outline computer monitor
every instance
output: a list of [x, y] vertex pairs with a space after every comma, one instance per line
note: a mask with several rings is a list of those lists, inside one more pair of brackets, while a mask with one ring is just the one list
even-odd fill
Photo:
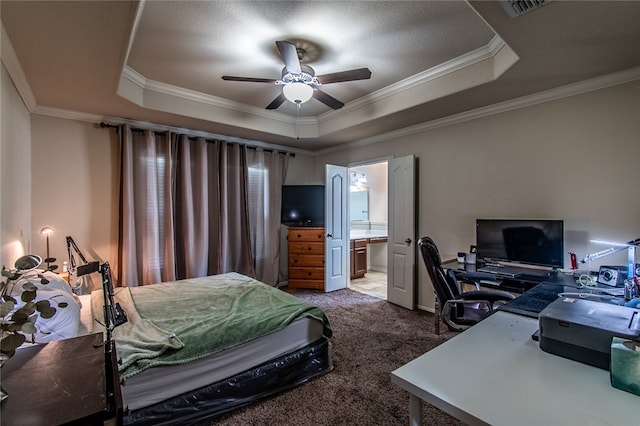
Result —
[[563, 230], [564, 226], [562, 220], [521, 219], [476, 219], [476, 237], [477, 257], [482, 260], [498, 262], [502, 261], [542, 266], [561, 269], [564, 265], [564, 245]]

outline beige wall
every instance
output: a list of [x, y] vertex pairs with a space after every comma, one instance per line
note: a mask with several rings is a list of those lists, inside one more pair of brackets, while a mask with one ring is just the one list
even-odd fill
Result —
[[35, 252], [45, 254], [45, 240], [38, 233], [43, 226], [52, 226], [56, 232], [50, 236], [50, 254], [58, 259], [58, 266], [67, 259], [66, 236], [71, 236], [88, 260], [108, 261], [114, 266], [117, 246], [118, 206], [118, 139], [115, 130], [103, 128], [91, 123], [50, 117], [34, 114], [32, 118], [32, 207], [32, 234]]
[[308, 155], [296, 153], [295, 157], [291, 158], [288, 164], [286, 176], [285, 180], [285, 184], [300, 185], [324, 184], [324, 172], [317, 174], [309, 171], [315, 171], [315, 157]]
[[[317, 157], [316, 169], [321, 171], [326, 163], [346, 165], [392, 155], [396, 157], [413, 154], [417, 157], [419, 181], [417, 234], [432, 236], [443, 253], [466, 251], [475, 240], [475, 219], [481, 217], [512, 218], [557, 218], [565, 220], [565, 251], [576, 251], [578, 257], [607, 248], [588, 243], [591, 238], [625, 241], [640, 237], [640, 187], [637, 182], [640, 156], [640, 82], [636, 82], [427, 131], [372, 145], [326, 153]], [[419, 306], [431, 310], [434, 305], [433, 292], [424, 267], [420, 260], [419, 269]], [[603, 258], [591, 266], [597, 270], [598, 264], [625, 264], [625, 257], [623, 253]]]
[[31, 136], [30, 121], [30, 115], [3, 64], [0, 68], [1, 111], [0, 118], [0, 223], [1, 227], [0, 240], [0, 258], [1, 264], [11, 268], [17, 258], [31, 251], [31, 151], [30, 140]]

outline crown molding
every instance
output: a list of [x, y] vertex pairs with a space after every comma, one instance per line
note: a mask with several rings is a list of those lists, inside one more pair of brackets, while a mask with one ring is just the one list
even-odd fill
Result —
[[127, 42], [121, 53], [120, 64], [120, 69], [123, 70], [127, 64], [135, 39], [142, 17], [143, 12], [146, 4], [146, 0], [139, 0], [135, 7], [135, 12], [130, 25], [127, 26], [129, 29], [127, 36]]
[[111, 117], [105, 116], [98, 114], [85, 113], [77, 111], [69, 110], [58, 108], [43, 106], [38, 106], [31, 111], [31, 113], [41, 115], [71, 120], [95, 123], [99, 123], [105, 121], [110, 121]]
[[495, 104], [427, 122], [368, 138], [317, 151], [318, 155], [325, 154], [346, 149], [360, 147], [396, 139], [421, 133], [431, 130], [519, 109], [553, 101], [640, 80], [640, 67], [633, 68], [571, 84]]
[[349, 111], [367, 107], [399, 93], [412, 90], [419, 86], [429, 83], [439, 78], [471, 66], [475, 64], [495, 57], [503, 47], [508, 47], [506, 44], [499, 36], [495, 35], [487, 44], [475, 50], [462, 55], [424, 71], [397, 82], [370, 94], [364, 96], [349, 103], [339, 111], [329, 111], [319, 116], [319, 122], [324, 123], [339, 115]]
[[[274, 112], [222, 98], [191, 90], [149, 79], [135, 70], [125, 65], [122, 76], [137, 87], [140, 91], [148, 91], [170, 96], [229, 110], [281, 122], [292, 125], [296, 123], [295, 117], [291, 117], [282, 113]], [[120, 95], [134, 102], [134, 100], [130, 99], [125, 95]]]
[[[329, 111], [317, 117], [306, 117], [302, 119], [252, 106], [149, 79], [130, 67], [125, 65], [122, 74], [123, 78], [134, 86], [120, 83], [117, 94], [144, 107], [151, 107], [145, 104], [145, 92], [150, 92], [178, 98], [222, 109], [281, 123], [290, 127], [299, 127], [312, 135], [322, 136], [322, 128], [326, 128], [332, 120], [344, 121], [344, 117], [374, 103], [382, 102], [389, 97], [414, 90], [418, 87], [432, 83], [439, 78], [468, 68], [483, 61], [492, 60], [505, 48], [511, 50], [499, 36], [495, 35], [486, 45], [393, 84], [349, 103], [339, 110]], [[514, 61], [518, 59], [513, 53]], [[179, 110], [171, 112], [180, 114]], [[287, 133], [282, 136], [292, 136]]]
[[191, 137], [201, 137], [235, 143], [245, 144], [252, 147], [260, 147], [275, 150], [310, 156], [316, 156], [315, 152], [308, 150], [287, 146], [271, 143], [225, 135], [172, 126], [163, 125], [117, 117], [85, 113], [57, 108], [37, 106], [31, 113], [45, 116], [98, 124], [103, 122], [114, 125], [118, 125], [127, 124], [133, 127], [141, 129], [147, 129], [157, 131], [170, 131], [187, 135]]
[[36, 100], [27, 79], [10, 39], [7, 34], [3, 23], [1, 26], [1, 35], [0, 58], [12, 80], [25, 105], [30, 112], [37, 106]]
[[421, 105], [425, 105], [438, 99], [452, 94], [467, 90], [480, 85], [494, 81], [520, 59], [515, 53], [502, 39], [494, 36], [485, 46], [463, 55], [390, 86], [354, 102], [348, 116], [334, 113], [322, 117], [320, 135], [326, 135], [333, 134], [350, 128], [357, 125], [362, 125], [401, 111]]

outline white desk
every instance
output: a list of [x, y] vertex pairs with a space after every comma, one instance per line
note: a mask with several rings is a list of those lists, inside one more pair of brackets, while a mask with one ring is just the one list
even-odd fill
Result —
[[609, 372], [544, 352], [530, 336], [538, 329], [538, 320], [504, 312], [499, 312], [391, 373], [391, 381], [410, 393], [410, 425], [421, 425], [421, 401], [424, 400], [468, 424], [515, 425], [610, 425], [615, 426], [637, 424], [640, 420], [640, 397], [612, 387], [610, 383]]

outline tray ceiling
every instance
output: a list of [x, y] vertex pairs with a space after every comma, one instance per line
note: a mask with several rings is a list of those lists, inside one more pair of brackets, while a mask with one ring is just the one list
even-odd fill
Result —
[[[549, 2], [544, 6], [518, 17], [511, 17], [499, 2], [427, 1], [305, 1], [225, 1], [205, 2], [149, 1], [145, 2], [109, 1], [31, 2], [2, 0], [1, 17], [7, 40], [3, 40], [3, 61], [32, 112], [84, 117], [121, 118], [185, 128], [311, 150], [316, 150], [367, 138], [601, 76], [640, 67], [640, 2]], [[275, 45], [275, 40], [287, 40], [302, 45], [310, 52], [308, 63], [319, 75], [364, 67], [371, 69], [371, 79], [329, 84], [321, 89], [346, 104], [336, 111], [313, 98], [299, 107], [287, 101], [275, 111], [264, 109], [282, 90], [274, 84], [224, 81], [222, 75], [278, 79], [284, 66]]]

